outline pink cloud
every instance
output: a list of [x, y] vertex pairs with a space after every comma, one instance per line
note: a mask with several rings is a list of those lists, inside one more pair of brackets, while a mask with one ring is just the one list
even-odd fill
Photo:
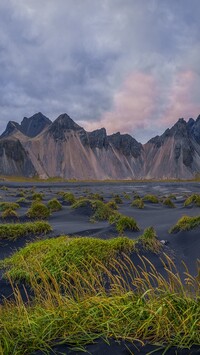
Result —
[[152, 75], [139, 72], [136, 72], [127, 77], [119, 91], [114, 96], [113, 103], [113, 107], [111, 111], [105, 112], [99, 121], [93, 122], [85, 122], [84, 127], [88, 130], [92, 130], [103, 126], [106, 128], [108, 133], [112, 133], [118, 131], [122, 133], [131, 133], [135, 129], [143, 129], [148, 123], [148, 118], [151, 116], [155, 109], [155, 97], [157, 89], [155, 80]]
[[167, 91], [165, 82], [158, 82], [153, 75], [140, 72], [135, 72], [128, 76], [123, 83], [119, 91], [115, 93], [113, 100], [113, 105], [112, 110], [105, 112], [99, 120], [94, 122], [84, 121], [82, 122], [85, 129], [91, 131], [104, 126], [109, 134], [119, 131], [122, 133], [127, 133], [134, 134], [134, 130], [150, 132], [150, 139], [153, 131], [155, 135], [163, 132], [166, 128], [170, 127], [181, 117], [187, 118], [192, 117], [196, 118], [200, 112], [200, 103], [197, 99], [199, 95], [195, 95], [195, 88], [198, 88], [198, 84], [199, 78], [195, 72], [189, 70], [179, 72], [175, 75]]
[[176, 122], [178, 118], [183, 118], [181, 117], [187, 118], [191, 117], [196, 118], [200, 113], [200, 101], [197, 102], [195, 92], [198, 85], [199, 78], [195, 72], [188, 70], [189, 71], [184, 71], [177, 73], [171, 86], [168, 97], [168, 103], [159, 122], [160, 125], [166, 125], [170, 126]]

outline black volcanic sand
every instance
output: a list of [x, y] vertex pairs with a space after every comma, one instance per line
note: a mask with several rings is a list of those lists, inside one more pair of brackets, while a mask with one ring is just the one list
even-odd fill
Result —
[[[28, 220], [25, 215], [27, 210], [30, 206], [32, 201], [29, 197], [34, 188], [34, 192], [41, 192], [45, 194], [43, 201], [45, 204], [52, 198], [56, 198], [63, 204], [63, 209], [57, 212], [53, 212], [48, 220], [54, 230], [47, 235], [42, 235], [36, 238], [32, 235], [20, 238], [16, 240], [0, 240], [0, 261], [28, 243], [39, 239], [55, 237], [60, 235], [83, 236], [88, 236], [106, 239], [112, 238], [118, 235], [114, 227], [105, 221], [90, 223], [91, 209], [87, 207], [80, 208], [76, 210], [71, 208], [69, 204], [61, 198], [58, 192], [71, 192], [77, 197], [81, 196], [86, 197], [91, 193], [98, 193], [103, 196], [105, 202], [109, 201], [114, 195], [118, 194], [122, 199], [124, 203], [118, 205], [121, 213], [128, 216], [134, 217], [140, 228], [140, 232], [130, 232], [124, 233], [130, 238], [134, 239], [141, 235], [146, 227], [153, 226], [158, 236], [159, 240], [164, 240], [168, 243], [163, 247], [163, 251], [174, 258], [177, 268], [183, 276], [182, 260], [186, 263], [191, 274], [196, 277], [196, 262], [200, 255], [200, 240], [199, 236], [200, 228], [195, 229], [187, 232], [182, 231], [175, 234], [169, 234], [169, 230], [183, 215], [194, 216], [200, 215], [200, 207], [183, 207], [186, 197], [194, 193], [200, 193], [200, 183], [193, 183], [189, 182], [185, 183], [166, 183], [162, 182], [158, 183], [134, 183], [130, 182], [122, 183], [108, 183], [104, 182], [92, 183], [81, 182], [69, 183], [8, 183], [2, 182], [0, 185], [0, 201], [6, 201], [15, 202], [20, 198], [19, 194], [22, 189], [27, 196], [28, 203], [21, 206], [17, 211], [19, 215], [19, 221], [24, 221]], [[106, 344], [103, 340], [99, 339], [97, 343], [87, 346], [86, 349], [89, 353], [97, 355], [104, 354], [120, 355], [125, 354], [146, 354], [156, 348], [149, 345], [142, 347], [138, 344], [134, 345], [126, 342], [118, 342], [111, 340], [110, 345]], [[130, 206], [135, 194], [139, 194], [142, 197], [147, 194], [153, 194], [159, 197], [175, 194], [177, 200], [172, 200], [177, 208], [168, 208], [161, 203], [155, 204], [146, 201], [144, 209], [139, 209]], [[8, 298], [12, 297], [12, 289], [8, 282], [2, 278], [2, 271], [0, 274], [0, 303], [4, 297]], [[156, 255], [152, 253], [146, 253], [146, 255], [153, 263], [158, 271], [164, 274], [164, 267], [160, 260], [160, 255]], [[194, 348], [194, 350], [185, 350], [171, 349], [165, 354], [200, 354], [199, 350]], [[55, 347], [55, 353], [74, 354], [82, 354], [78, 351], [73, 352], [65, 345]], [[132, 253], [131, 258], [136, 265], [140, 265], [140, 261], [136, 254]], [[19, 284], [19, 288], [25, 301], [26, 301], [23, 285]], [[124, 192], [129, 195], [130, 199], [125, 198]], [[1, 189], [2, 186], [7, 186], [7, 190]], [[162, 354], [161, 349], [155, 354]], [[6, 223], [1, 218], [0, 223]], [[40, 354], [39, 351], [34, 354]]]

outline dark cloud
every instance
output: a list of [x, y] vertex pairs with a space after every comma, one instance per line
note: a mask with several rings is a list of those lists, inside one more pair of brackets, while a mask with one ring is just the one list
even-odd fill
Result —
[[[0, 5], [0, 130], [1, 132], [9, 119], [20, 121], [25, 115], [29, 116], [40, 110], [52, 119], [56, 118], [61, 112], [67, 112], [77, 121], [84, 123], [89, 130], [102, 124], [111, 130], [118, 127], [144, 140], [161, 131], [178, 118], [171, 115], [194, 116], [200, 109], [200, 69], [199, 65], [200, 49], [200, 25], [199, 21], [200, 5], [199, 0], [100, 0], [1, 0]], [[145, 79], [142, 88], [139, 81]], [[112, 123], [107, 123], [110, 117]]]

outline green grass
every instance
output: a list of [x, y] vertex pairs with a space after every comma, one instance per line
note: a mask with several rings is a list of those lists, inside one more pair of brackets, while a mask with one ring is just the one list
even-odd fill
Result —
[[110, 208], [114, 210], [117, 210], [118, 209], [118, 205], [117, 204], [114, 200], [110, 199], [112, 200], [108, 201], [106, 205]]
[[134, 219], [134, 218], [126, 216], [120, 213], [116, 212], [114, 214], [110, 215], [109, 220], [110, 223], [115, 225], [116, 229], [119, 233], [120, 235], [124, 235], [124, 231], [130, 230], [128, 231], [139, 231], [139, 227]]
[[144, 207], [144, 203], [142, 199], [140, 198], [135, 198], [137, 199], [133, 200], [132, 204], [131, 202], [131, 207], [136, 207], [140, 209], [143, 209]]
[[18, 215], [16, 211], [11, 208], [7, 208], [7, 209], [3, 211], [1, 217], [4, 218], [10, 218], [15, 217], [13, 218], [18, 218]]
[[41, 221], [36, 221], [38, 222], [17, 223], [5, 224], [1, 224], [0, 227], [0, 239], [16, 239], [20, 237], [30, 235], [28, 234], [33, 234], [37, 235], [43, 233], [47, 233], [52, 230], [51, 226], [47, 222]]
[[186, 231], [192, 230], [200, 225], [200, 216], [192, 217], [186, 216], [182, 216], [177, 222], [170, 230], [169, 232], [171, 233], [175, 233], [181, 231], [181, 230]]
[[190, 206], [191, 205], [195, 205], [199, 207], [200, 207], [200, 195], [196, 194], [193, 194], [187, 198], [184, 203], [184, 207]]
[[129, 253], [134, 247], [135, 241], [129, 239], [124, 237], [120, 237], [109, 240], [105, 240], [87, 237], [81, 238], [72, 238], [65, 236], [31, 243], [17, 252], [9, 258], [3, 260], [2, 264], [7, 270], [9, 276], [13, 279], [24, 279], [30, 282], [30, 275], [33, 271], [36, 278], [37, 274], [38, 264], [43, 272], [48, 270], [49, 274], [59, 280], [62, 278], [63, 273], [73, 274], [75, 269], [82, 273], [86, 272], [89, 268], [94, 270], [98, 270], [98, 265], [97, 260], [107, 266], [109, 265], [111, 259], [116, 257], [120, 253]]
[[167, 197], [167, 198], [163, 200], [163, 204], [168, 207], [171, 208], [175, 208], [176, 206], [175, 205], [169, 197]]
[[75, 203], [76, 201], [76, 199], [73, 193], [69, 192], [65, 192], [62, 196], [64, 200], [65, 201], [66, 201], [71, 205]]
[[103, 202], [98, 200], [95, 200], [92, 205], [93, 210], [95, 211], [92, 217], [92, 221], [98, 221], [109, 220], [110, 216], [114, 214], [115, 212], [112, 207], [111, 207]]
[[112, 199], [118, 204], [122, 204], [123, 202], [122, 198], [117, 194], [113, 194], [113, 195]]
[[0, 211], [4, 211], [8, 209], [16, 210], [16, 209], [20, 208], [20, 205], [18, 203], [12, 202], [0, 202]]
[[103, 195], [98, 193], [89, 193], [87, 196], [88, 199], [98, 200], [103, 201], [104, 199]]
[[47, 206], [39, 201], [36, 200], [36, 201], [32, 203], [31, 207], [29, 208], [27, 212], [27, 216], [30, 218], [37, 219], [45, 219], [49, 217], [50, 215], [50, 211]]
[[32, 200], [38, 201], [42, 201], [44, 197], [44, 194], [42, 193], [38, 193], [34, 192], [31, 198], [32, 198]]
[[145, 201], [152, 202], [150, 203], [158, 204], [159, 202], [159, 201], [158, 197], [152, 194], [148, 194], [144, 196], [143, 199]]
[[138, 242], [140, 242], [142, 246], [143, 249], [146, 250], [153, 251], [151, 252], [158, 253], [161, 249], [161, 244], [158, 239], [155, 231], [153, 227], [148, 227], [150, 228], [146, 228], [143, 234], [143, 235], [138, 238]]
[[123, 192], [123, 197], [128, 200], [132, 199], [131, 198], [131, 196], [125, 192]]
[[18, 199], [17, 202], [20, 206], [20, 203], [27, 204], [30, 202], [24, 197], [22, 197]]
[[[162, 347], [178, 346], [180, 348], [186, 347], [190, 349], [192, 345], [200, 345], [200, 334], [199, 330], [200, 324], [200, 282], [187, 273], [185, 282], [182, 281], [172, 261], [167, 256], [164, 262], [167, 275], [166, 281], [163, 277], [147, 259], [141, 258], [144, 267], [139, 271], [127, 256], [125, 262], [112, 261], [116, 271], [115, 276], [99, 261], [99, 269], [104, 271], [105, 278], [111, 286], [109, 293], [106, 289], [104, 279], [100, 277], [98, 271], [91, 274], [90, 269], [84, 276], [76, 269], [70, 282], [64, 273], [59, 283], [54, 277], [47, 281], [49, 274], [44, 272], [38, 265], [37, 273], [44, 282], [40, 283], [36, 282], [33, 270], [31, 275], [32, 285], [36, 300], [24, 304], [17, 288], [14, 289], [15, 301], [6, 301], [0, 309], [0, 328], [1, 332], [0, 343], [1, 353], [5, 355], [18, 354], [30, 354], [36, 350], [41, 350], [48, 354], [53, 345], [60, 343], [66, 343], [78, 349], [102, 337], [108, 342], [110, 338], [118, 340], [126, 340], [131, 341], [138, 340], [144, 343], [158, 344]], [[151, 266], [151, 271], [147, 273], [147, 265]], [[128, 280], [123, 276], [128, 273]], [[135, 291], [131, 290], [134, 285]], [[154, 284], [152, 288], [152, 279]]]
[[93, 212], [92, 216], [90, 220], [93, 222], [98, 221], [109, 220], [110, 216], [114, 214], [115, 214], [114, 207], [116, 208], [116, 203], [113, 204], [113, 200], [111, 205], [108, 203], [104, 203], [103, 201], [97, 200], [92, 200], [85, 198], [81, 198], [77, 200], [76, 201], [72, 206], [72, 208], [76, 209], [78, 208], [87, 206], [91, 208]]
[[107, 203], [97, 200], [91, 200], [82, 198], [78, 200], [72, 205], [72, 208], [78, 208], [82, 207], [87, 206], [91, 207], [94, 212], [91, 218], [90, 219], [91, 222], [108, 220], [110, 224], [114, 224], [119, 234], [121, 235], [127, 230], [133, 231], [137, 231], [140, 229], [139, 228], [136, 221], [131, 217], [129, 217], [117, 212], [116, 209], [117, 205], [115, 201], [113, 205], [113, 200]]
[[62, 209], [62, 206], [60, 202], [55, 198], [52, 198], [54, 199], [49, 200], [47, 204], [47, 206], [50, 210], [52, 212], [58, 211]]

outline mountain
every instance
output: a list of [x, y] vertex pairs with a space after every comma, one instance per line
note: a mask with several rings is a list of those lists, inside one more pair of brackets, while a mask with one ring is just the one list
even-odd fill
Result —
[[169, 128], [160, 136], [156, 136], [143, 145], [128, 134], [115, 133], [111, 135], [107, 135], [105, 128], [98, 129], [92, 132], [88, 132], [71, 119], [66, 113], [62, 114], [52, 123], [43, 113], [38, 113], [29, 118], [24, 118], [20, 124], [14, 121], [8, 123], [5, 131], [0, 137], [0, 175], [17, 175], [32, 176], [37, 174], [42, 178], [57, 176], [70, 179], [128, 179], [155, 178], [159, 179], [168, 178], [178, 178], [182, 179], [193, 178], [200, 170], [200, 116], [195, 120], [191, 117], [187, 123], [182, 117], [177, 121], [173, 127]]
[[9, 121], [7, 125], [6, 129], [3, 133], [0, 138], [4, 138], [9, 136], [15, 132], [18, 131], [22, 132], [25, 135], [29, 137], [34, 137], [41, 133], [42, 131], [52, 123], [50, 119], [45, 116], [40, 112], [39, 112], [28, 118], [26, 117], [25, 116], [20, 124], [14, 121]]
[[200, 118], [199, 116], [195, 122], [192, 118], [187, 122], [182, 118], [179, 119], [171, 129], [167, 129], [161, 136], [157, 136], [151, 139], [144, 145], [145, 155], [144, 175], [148, 178], [185, 178], [193, 178], [200, 170]]

